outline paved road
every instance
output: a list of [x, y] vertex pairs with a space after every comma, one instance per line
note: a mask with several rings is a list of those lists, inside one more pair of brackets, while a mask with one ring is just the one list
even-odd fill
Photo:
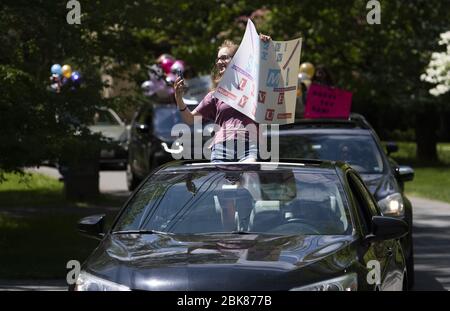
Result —
[[413, 205], [414, 218], [413, 222], [414, 224], [413, 235], [415, 251], [415, 260], [416, 282], [415, 290], [450, 290], [450, 204], [418, 198], [410, 197]]
[[[413, 205], [414, 217], [414, 229], [413, 229], [415, 253], [416, 285], [414, 290], [450, 290], [450, 204], [413, 197], [410, 197]], [[128, 193], [126, 187], [126, 177], [124, 171], [102, 171], [100, 174], [100, 191], [104, 192], [125, 194]], [[64, 281], [48, 281], [44, 282], [36, 281], [9, 282], [0, 280], [0, 290], [4, 289], [19, 290], [59, 290], [64, 289]], [[38, 171], [56, 178], [60, 177], [56, 170], [52, 168], [41, 167]]]

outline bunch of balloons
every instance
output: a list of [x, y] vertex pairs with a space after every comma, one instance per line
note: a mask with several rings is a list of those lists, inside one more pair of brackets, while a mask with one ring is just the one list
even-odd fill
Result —
[[80, 86], [81, 80], [81, 74], [77, 71], [73, 71], [70, 65], [66, 64], [62, 66], [59, 64], [53, 64], [51, 67], [51, 76], [50, 78], [51, 84], [50, 86], [52, 91], [59, 93], [62, 87], [69, 86], [73, 90]]
[[170, 97], [174, 94], [173, 85], [179, 74], [183, 74], [185, 70], [185, 63], [181, 60], [176, 60], [172, 55], [168, 54], [161, 54], [157, 59], [156, 63], [148, 67], [148, 71], [149, 79], [141, 84], [141, 88], [143, 89], [145, 96], [153, 96], [155, 93], [157, 97], [162, 98], [166, 98]]

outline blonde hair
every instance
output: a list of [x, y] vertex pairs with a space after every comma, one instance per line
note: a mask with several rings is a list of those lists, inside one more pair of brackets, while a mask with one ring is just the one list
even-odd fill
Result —
[[[238, 48], [238, 46], [234, 41], [226, 39], [227, 40], [224, 40], [222, 44], [218, 47], [217, 52], [219, 51], [223, 48], [227, 48], [230, 52], [230, 56], [233, 57], [236, 52]], [[215, 89], [220, 81], [222, 77], [218, 71], [217, 68], [217, 64], [215, 63], [212, 70], [212, 76], [213, 88]]]

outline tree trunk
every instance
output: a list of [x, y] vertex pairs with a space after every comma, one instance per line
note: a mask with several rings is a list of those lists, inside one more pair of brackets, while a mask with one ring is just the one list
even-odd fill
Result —
[[417, 115], [416, 120], [416, 138], [417, 148], [416, 155], [417, 159], [421, 162], [427, 163], [438, 162], [437, 149], [437, 134], [439, 123], [439, 118], [436, 112], [436, 110], [433, 104], [426, 104], [423, 109], [421, 113]]
[[67, 200], [83, 201], [94, 199], [99, 195], [99, 158], [100, 152], [98, 148], [87, 145], [83, 147], [79, 146], [85, 152], [74, 153], [77, 151], [73, 150], [74, 156], [66, 161], [63, 168], [64, 186], [64, 193]]
[[66, 199], [71, 200], [82, 201], [94, 199], [99, 195], [99, 166], [98, 159], [90, 159], [88, 160], [84, 160], [77, 163], [72, 163], [67, 167], [67, 171], [64, 177], [64, 191]]

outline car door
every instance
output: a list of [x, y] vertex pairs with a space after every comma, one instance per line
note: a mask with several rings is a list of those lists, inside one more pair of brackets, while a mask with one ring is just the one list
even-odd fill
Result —
[[148, 158], [150, 139], [150, 135], [152, 123], [152, 111], [150, 107], [146, 104], [140, 111], [137, 116], [133, 125], [130, 146], [132, 149], [132, 153], [131, 159], [134, 171], [141, 177], [145, 176], [148, 169]]
[[[398, 260], [395, 256], [402, 251], [398, 249], [398, 244], [396, 240], [387, 240], [383, 241], [374, 241], [368, 242], [368, 247], [363, 259], [365, 265], [372, 268], [374, 267], [379, 268], [379, 281], [377, 285], [380, 290], [401, 290], [403, 285], [403, 272], [400, 268]], [[357, 205], [358, 215], [362, 223], [364, 236], [371, 232], [371, 220], [373, 216], [380, 216], [381, 213], [372, 196], [359, 176], [353, 171], [349, 171], [346, 176], [351, 189], [354, 200]]]

